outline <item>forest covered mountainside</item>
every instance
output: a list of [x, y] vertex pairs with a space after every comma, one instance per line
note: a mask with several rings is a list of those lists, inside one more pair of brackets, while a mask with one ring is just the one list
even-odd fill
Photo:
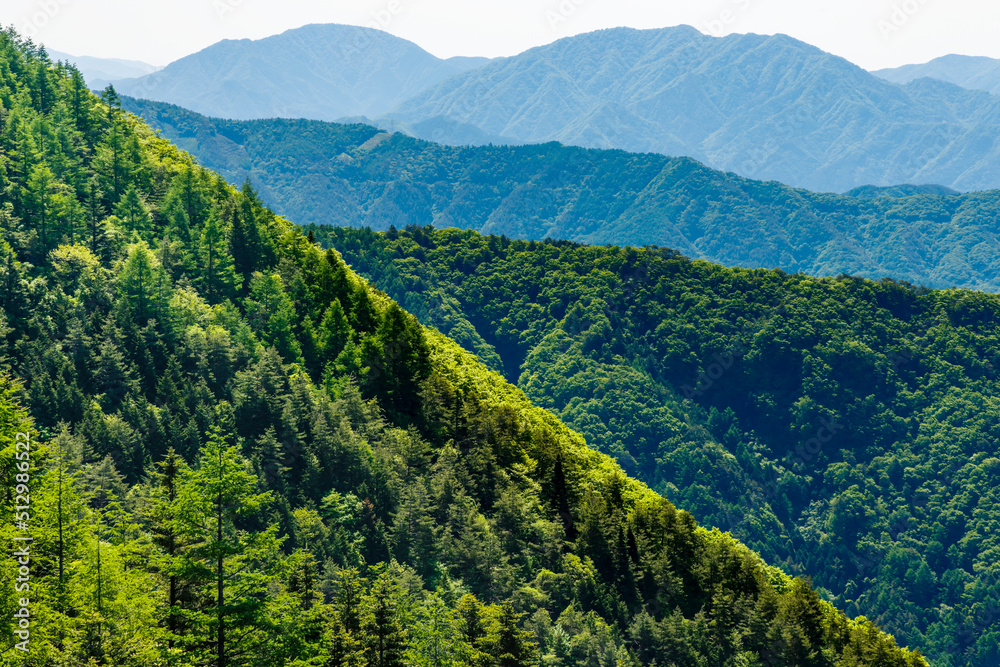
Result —
[[756, 181], [713, 170], [691, 159], [561, 146], [555, 143], [516, 147], [452, 147], [429, 143], [364, 125], [346, 125], [297, 120], [227, 121], [207, 118], [171, 105], [128, 99], [122, 105], [234, 184], [250, 179], [268, 205], [300, 224], [401, 229], [409, 225], [462, 228], [524, 240], [564, 239], [592, 244], [671, 247], [693, 258], [749, 268], [776, 268], [826, 277], [847, 273], [878, 279], [886, 276], [932, 287], [964, 287], [994, 291], [1000, 289], [1000, 242], [996, 229], [1000, 191], [959, 194], [942, 186], [902, 186], [890, 188], [860, 188], [846, 195], [807, 192], [778, 183]]
[[384, 667], [456, 664], [510, 667], [541, 665], [925, 665], [865, 618], [849, 619], [801, 579], [791, 579], [725, 533], [699, 528], [690, 515], [624, 474], [612, 458], [587, 447], [583, 438], [439, 333], [423, 328], [414, 317], [261, 203], [251, 186], [237, 191], [122, 109], [112, 89], [96, 99], [76, 68], [51, 63], [44, 50], [8, 31], [0, 32], [0, 464], [3, 476], [1, 539], [32, 538], [25, 575], [9, 552], [0, 568], [0, 665], [343, 665]]
[[876, 282], [849, 277], [823, 279], [776, 271], [732, 269], [686, 258], [667, 248], [590, 247], [566, 242], [528, 242], [452, 229], [411, 228], [386, 232], [321, 227], [310, 232], [426, 324], [439, 329], [517, 384], [535, 404], [550, 409], [596, 447], [705, 525], [727, 531], [787, 572], [809, 577], [836, 606], [871, 617], [907, 646], [920, 648], [933, 665], [981, 667], [997, 664], [1000, 641], [1000, 568], [997, 563], [1000, 529], [1000, 403], [1000, 296], [964, 290], [930, 290], [891, 280]]

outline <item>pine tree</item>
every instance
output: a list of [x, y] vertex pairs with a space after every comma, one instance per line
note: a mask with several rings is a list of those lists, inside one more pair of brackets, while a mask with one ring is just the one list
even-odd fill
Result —
[[476, 667], [487, 664], [489, 657], [486, 652], [487, 630], [487, 621], [484, 608], [473, 594], [465, 594], [458, 602], [456, 606], [458, 635], [461, 642], [459, 647], [462, 662]]
[[322, 366], [334, 361], [343, 350], [350, 338], [351, 330], [339, 299], [335, 298], [327, 309], [320, 324], [317, 334], [317, 346], [320, 356], [320, 362]]
[[331, 615], [323, 636], [322, 643], [325, 655], [322, 667], [359, 667], [364, 664], [364, 652], [361, 640], [362, 614], [364, 601], [364, 591], [367, 581], [358, 575], [356, 569], [339, 570], [337, 577], [337, 588], [333, 602]]
[[52, 205], [52, 191], [55, 180], [54, 174], [46, 164], [39, 164], [31, 169], [25, 200], [26, 218], [38, 229], [42, 253], [47, 252], [51, 245]]
[[104, 191], [112, 204], [118, 203], [127, 185], [127, 174], [125, 148], [125, 138], [126, 130], [120, 107], [120, 101], [113, 87], [109, 85], [102, 95], [108, 107], [108, 129], [103, 141], [97, 146], [94, 162], [96, 171], [100, 174]]
[[247, 278], [254, 272], [272, 266], [275, 259], [274, 250], [262, 230], [258, 212], [262, 208], [256, 192], [248, 179], [243, 184], [239, 198], [239, 209], [235, 217], [231, 239], [231, 250], [237, 272]]
[[225, 234], [218, 216], [212, 213], [208, 218], [201, 235], [199, 245], [200, 267], [200, 284], [207, 300], [211, 303], [216, 303], [232, 296], [237, 280], [232, 258], [228, 251], [228, 245], [225, 238]]
[[419, 608], [407, 654], [407, 662], [418, 667], [450, 667], [461, 659], [461, 644], [454, 615], [438, 594], [432, 594], [426, 598]]
[[90, 250], [96, 255], [103, 254], [99, 252], [103, 248], [105, 237], [101, 223], [104, 218], [104, 210], [102, 203], [103, 194], [96, 176], [88, 180], [86, 195], [86, 226], [88, 233]]
[[494, 664], [498, 667], [532, 667], [538, 664], [537, 649], [537, 644], [531, 641], [532, 633], [521, 629], [519, 623], [524, 614], [515, 612], [510, 602], [505, 602], [497, 611], [486, 640], [488, 651], [493, 656]]
[[162, 320], [164, 309], [169, 298], [168, 281], [158, 260], [143, 240], [129, 247], [128, 257], [125, 262], [118, 280], [118, 287], [122, 305], [136, 323], [143, 324], [152, 316]]
[[122, 220], [127, 231], [137, 233], [140, 238], [146, 239], [150, 231], [151, 220], [148, 208], [143, 198], [135, 184], [130, 184], [126, 190], [121, 200], [115, 208], [115, 215]]
[[366, 612], [363, 618], [361, 631], [365, 657], [368, 667], [404, 667], [408, 636], [401, 619], [404, 594], [400, 585], [391, 572], [383, 570], [374, 581], [371, 593], [367, 599]]
[[253, 328], [261, 333], [263, 339], [269, 344], [275, 347], [286, 362], [292, 362], [301, 358], [301, 348], [295, 336], [294, 329], [297, 316], [294, 304], [286, 292], [280, 274], [257, 274], [252, 278], [250, 295], [247, 299], [247, 317]]
[[217, 667], [253, 664], [254, 649], [267, 641], [266, 626], [267, 583], [276, 573], [282, 539], [277, 537], [277, 525], [262, 531], [248, 532], [239, 528], [239, 523], [258, 513], [273, 498], [269, 493], [257, 493], [257, 481], [237, 447], [229, 444], [227, 437], [218, 426], [212, 428], [207, 441], [200, 451], [198, 467], [183, 475], [178, 493], [178, 522], [182, 536], [192, 544], [182, 555], [182, 575], [200, 580], [201, 595], [211, 602], [187, 616], [197, 619], [196, 626], [211, 633], [206, 639]]
[[172, 649], [178, 635], [185, 631], [182, 614], [180, 610], [186, 587], [184, 582], [178, 574], [180, 561], [185, 545], [177, 515], [180, 483], [190, 473], [187, 463], [170, 447], [165, 458], [158, 465], [158, 469], [151, 474], [150, 479], [152, 487], [151, 500], [147, 512], [154, 541], [160, 552], [155, 562], [157, 569], [166, 580], [167, 606], [165, 615], [168, 649]]

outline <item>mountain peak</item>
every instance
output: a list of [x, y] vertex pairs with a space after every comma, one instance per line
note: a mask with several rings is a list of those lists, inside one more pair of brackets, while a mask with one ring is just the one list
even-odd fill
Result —
[[379, 116], [391, 110], [405, 99], [453, 75], [482, 65], [482, 58], [439, 59], [412, 42], [373, 28], [340, 24], [310, 24], [261, 39], [224, 40], [170, 64], [157, 74], [115, 83], [120, 93], [175, 104], [212, 116], [243, 119], [275, 117], [300, 117], [327, 120], [348, 116]]
[[922, 64], [914, 64], [874, 71], [874, 75], [889, 81], [900, 84], [906, 84], [921, 78], [931, 78], [960, 86], [967, 89], [988, 92], [995, 95], [1000, 94], [1000, 60], [982, 56], [972, 56], [956, 54], [949, 54], [934, 59]]

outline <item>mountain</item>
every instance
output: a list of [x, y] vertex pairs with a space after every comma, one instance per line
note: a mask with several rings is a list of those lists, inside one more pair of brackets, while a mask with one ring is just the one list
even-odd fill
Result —
[[988, 92], [995, 95], [1000, 94], [1000, 60], [985, 57], [957, 55], [953, 54], [940, 57], [923, 64], [914, 64], [874, 71], [873, 74], [888, 81], [904, 85], [919, 78], [930, 78], [954, 84], [968, 89]]
[[94, 90], [100, 90], [104, 88], [112, 81], [128, 78], [141, 77], [158, 71], [163, 68], [139, 61], [81, 56], [74, 56], [49, 49], [48, 54], [52, 59], [74, 64], [85, 78], [90, 88]]
[[[857, 274], [878, 279], [887, 276], [931, 286], [1000, 290], [1000, 247], [995, 224], [1000, 192], [958, 194], [939, 186], [859, 190], [856, 197], [808, 192], [773, 182], [754, 181], [713, 170], [690, 159], [561, 146], [557, 144], [511, 147], [452, 147], [436, 145], [365, 126], [289, 120], [217, 121], [165, 104], [124, 100], [125, 106], [235, 184], [250, 178], [268, 204], [301, 224], [367, 226], [382, 230], [410, 225], [452, 226], [521, 239], [561, 238], [584, 243], [672, 247], [688, 256], [734, 266], [774, 268], [817, 275]], [[884, 195], [920, 195], [893, 198]]]
[[1000, 418], [1000, 296], [960, 290], [926, 290], [889, 280], [874, 282], [848, 277], [821, 279], [775, 271], [731, 269], [685, 258], [670, 250], [586, 246], [562, 241], [526, 242], [453, 229], [414, 228], [383, 233], [345, 228], [317, 228], [313, 235], [424, 322], [451, 336], [488, 363], [495, 364], [538, 405], [549, 409], [596, 447], [706, 525], [727, 531], [788, 572], [806, 575], [836, 605], [875, 620], [904, 644], [920, 649], [934, 665], [985, 667], [998, 664], [1000, 618], [979, 610], [1000, 608], [1000, 568], [994, 553], [1000, 544]]
[[[995, 139], [1000, 121], [1000, 99], [944, 84], [918, 81], [903, 87], [889, 83], [844, 60], [786, 36], [732, 35], [716, 39], [685, 26], [658, 30], [610, 29], [566, 38], [484, 66], [439, 83], [402, 104], [388, 117], [414, 125], [440, 119], [520, 143], [554, 141], [575, 145], [689, 156], [718, 169], [821, 191], [842, 191], [868, 184], [884, 186], [907, 182], [938, 183], [963, 191], [1000, 187], [1000, 156]], [[453, 138], [441, 123], [438, 131], [417, 133], [425, 139], [448, 143], [465, 143], [467, 134]]]
[[814, 190], [841, 192], [866, 185], [939, 184], [960, 191], [1000, 188], [1000, 148], [995, 139], [1000, 122], [1000, 98], [939, 81], [920, 79], [901, 85], [888, 82], [840, 58], [786, 36], [732, 35], [716, 39], [685, 25], [657, 30], [611, 29], [565, 38], [509, 58], [440, 60], [406, 41], [377, 30], [337, 25], [313, 25], [262, 40], [225, 41], [170, 65], [163, 72], [116, 84], [122, 94], [178, 105], [214, 117], [233, 119], [292, 117], [325, 120], [354, 119], [451, 145], [525, 144], [558, 141], [564, 144], [691, 157], [717, 169]]
[[864, 186], [850, 190], [845, 195], [861, 199], [872, 199], [881, 197], [902, 198], [925, 195], [938, 196], [957, 196], [962, 194], [944, 186], [930, 185], [915, 185], [906, 184], [895, 186], [882, 187], [870, 186]]
[[283, 117], [331, 120], [346, 116], [377, 116], [387, 113], [407, 98], [453, 75], [482, 65], [487, 59], [457, 57], [442, 61], [412, 43], [375, 29], [332, 24], [306, 26], [260, 40], [226, 40], [174, 62], [156, 74], [114, 83], [119, 93], [143, 98], [171, 102], [210, 116], [245, 119]]
[[0, 149], [18, 159], [0, 162], [0, 462], [8, 481], [0, 537], [14, 549], [0, 575], [2, 665], [42, 664], [402, 667], [449, 664], [499, 666], [689, 664], [925, 667], [927, 663], [863, 618], [849, 619], [806, 582], [783, 573], [726, 534], [698, 527], [691, 515], [624, 474], [618, 464], [444, 336], [427, 328], [350, 269], [335, 250], [324, 250], [262, 204], [251, 186], [237, 191], [125, 111], [90, 94], [77, 69], [53, 66], [42, 50], [8, 29], [0, 33], [0, 95], [9, 106]]

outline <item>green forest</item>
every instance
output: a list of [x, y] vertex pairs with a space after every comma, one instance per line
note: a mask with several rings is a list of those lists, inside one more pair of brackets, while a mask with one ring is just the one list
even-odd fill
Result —
[[112, 87], [96, 98], [78, 73], [9, 29], [0, 33], [0, 473], [0, 538], [10, 548], [0, 569], [0, 665], [17, 665], [278, 665], [327, 667], [609, 665], [915, 667], [928, 664], [863, 617], [848, 618], [804, 579], [786, 575], [726, 533], [699, 527], [691, 515], [626, 475], [617, 463], [442, 334], [429, 329], [347, 267], [342, 258], [263, 206], [252, 186], [235, 189], [123, 110]]
[[1000, 665], [1000, 462], [997, 444], [1000, 437], [1000, 296], [964, 290], [931, 290], [892, 280], [876, 282], [847, 276], [820, 279], [777, 271], [733, 269], [689, 259], [665, 248], [592, 247], [562, 241], [528, 242], [452, 229], [411, 228], [386, 232], [320, 227], [309, 231], [422, 321], [451, 337], [622, 466], [703, 524], [728, 532], [789, 574], [811, 578], [823, 598], [852, 615], [864, 613], [906, 645], [922, 650], [936, 667]]
[[365, 125], [282, 119], [240, 121], [213, 119], [165, 103], [125, 99], [122, 106], [144, 118], [152, 127], [235, 184], [250, 178], [265, 202], [297, 224], [402, 229], [410, 225], [460, 228], [525, 240], [563, 239], [592, 244], [672, 247], [685, 255], [730, 266], [776, 268], [823, 277], [845, 273], [877, 279], [887, 276], [929, 286], [1000, 290], [1000, 246], [994, 230], [1000, 207], [1000, 191], [958, 193], [939, 186], [879, 188], [862, 187], [843, 195], [797, 189], [777, 182], [752, 180], [706, 167], [692, 158], [582, 148], [550, 143], [521, 146], [443, 146]]

